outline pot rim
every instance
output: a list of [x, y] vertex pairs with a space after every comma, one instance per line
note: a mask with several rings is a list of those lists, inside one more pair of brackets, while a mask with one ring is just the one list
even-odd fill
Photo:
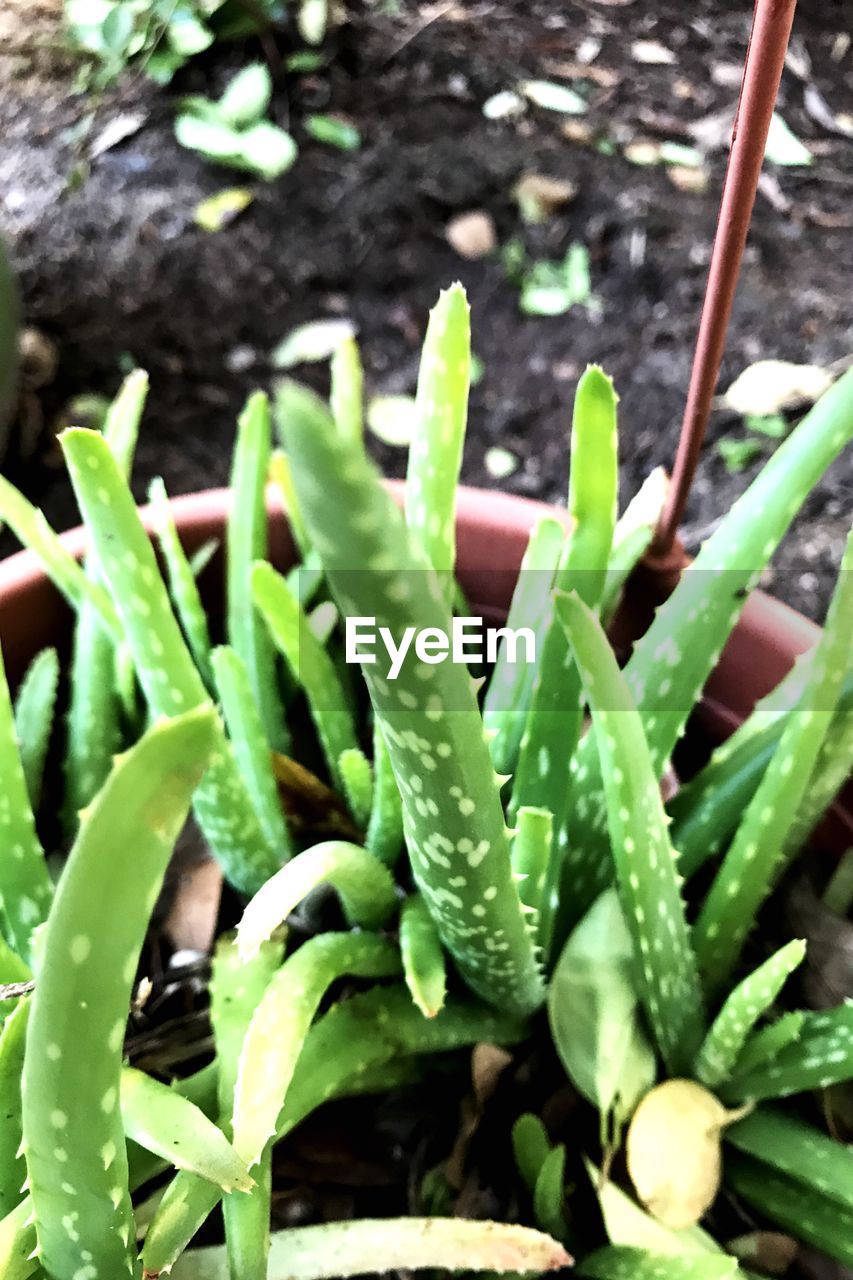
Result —
[[[815, 644], [821, 628], [783, 602], [756, 588], [746, 601], [738, 624], [706, 686], [699, 715], [714, 740], [726, 738], [748, 714], [755, 702], [779, 683], [799, 655]], [[509, 590], [517, 574], [532, 525], [545, 516], [562, 520], [568, 529], [572, 521], [567, 510], [541, 501], [498, 491], [460, 486], [457, 492], [456, 526], [466, 534], [459, 539], [457, 565], [462, 580], [479, 578], [479, 589], [468, 592], [473, 606], [485, 614], [505, 611]], [[0, 621], [5, 649], [9, 634], [24, 630], [24, 639], [19, 647], [30, 659], [38, 647], [33, 636], [41, 632], [41, 644], [51, 642], [43, 637], [59, 624], [59, 595], [48, 581], [34, 552], [22, 550], [0, 562]], [[231, 507], [231, 491], [225, 487], [198, 491], [169, 499], [182, 542], [192, 551], [223, 532]], [[842, 851], [853, 843], [853, 789], [847, 788], [820, 828], [821, 842]], [[270, 557], [280, 564], [295, 554], [279, 494], [269, 488], [266, 503], [270, 519]], [[78, 526], [59, 535], [62, 545], [78, 559], [85, 555], [88, 541], [84, 527]], [[143, 505], [139, 510], [147, 532], [153, 532], [154, 518], [150, 505]], [[32, 623], [33, 607], [54, 608], [50, 618]], [[403, 481], [386, 481], [395, 500], [402, 503]]]

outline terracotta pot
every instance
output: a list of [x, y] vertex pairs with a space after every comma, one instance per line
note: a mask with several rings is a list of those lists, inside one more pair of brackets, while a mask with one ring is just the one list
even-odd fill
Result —
[[[798, 656], [814, 643], [819, 629], [796, 611], [758, 590], [747, 601], [740, 620], [708, 684], [698, 715], [713, 742], [720, 741], [741, 723], [756, 701], [778, 684]], [[531, 527], [543, 516], [568, 515], [540, 502], [493, 492], [461, 487], [458, 498], [458, 575], [471, 606], [488, 619], [505, 615]], [[61, 644], [70, 634], [70, 610], [43, 574], [34, 555], [22, 551], [0, 564], [0, 635], [10, 681], [16, 683], [33, 655], [46, 644]], [[211, 538], [222, 541], [230, 503], [230, 491], [221, 488], [173, 499], [173, 511], [184, 546], [191, 554]], [[817, 844], [839, 854], [853, 844], [853, 790], [849, 787], [817, 832]], [[270, 503], [270, 550], [273, 561], [283, 568], [294, 561], [294, 547], [280, 506]], [[220, 553], [206, 570], [202, 586], [213, 617], [222, 611]], [[80, 527], [61, 536], [71, 553], [81, 557], [85, 550], [85, 533]], [[399, 500], [402, 489], [398, 481], [388, 485]], [[150, 514], [143, 508], [143, 518], [150, 527]]]

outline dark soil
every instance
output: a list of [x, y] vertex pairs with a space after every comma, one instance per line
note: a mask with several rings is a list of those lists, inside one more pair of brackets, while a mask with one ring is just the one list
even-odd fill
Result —
[[[486, 373], [474, 391], [464, 480], [490, 486], [483, 455], [496, 442], [518, 455], [520, 467], [504, 484], [515, 492], [558, 500], [565, 488], [568, 425], [574, 385], [587, 360], [599, 360], [615, 377], [622, 399], [624, 494], [630, 494], [651, 467], [673, 457], [724, 164], [717, 152], [704, 195], [678, 191], [664, 168], [641, 168], [561, 135], [564, 117], [532, 107], [520, 121], [487, 121], [483, 101], [526, 77], [555, 78], [596, 38], [602, 46], [590, 73], [609, 80], [575, 79], [591, 99], [585, 122], [616, 142], [649, 137], [687, 141], [686, 125], [732, 105], [749, 22], [748, 0], [692, 4], [635, 0], [491, 0], [483, 3], [353, 5], [329, 71], [280, 81], [274, 115], [293, 129], [302, 149], [297, 166], [275, 185], [255, 184], [255, 202], [232, 226], [214, 235], [196, 229], [192, 212], [201, 198], [242, 180], [179, 148], [171, 135], [175, 100], [182, 92], [216, 92], [252, 50], [231, 47], [195, 64], [165, 93], [132, 78], [102, 104], [87, 139], [73, 139], [88, 104], [61, 78], [0, 84], [0, 224], [18, 268], [28, 318], [57, 342], [61, 360], [59, 378], [44, 400], [48, 419], [73, 391], [113, 389], [130, 359], [150, 370], [153, 390], [137, 467], [138, 492], [159, 472], [174, 493], [226, 481], [235, 415], [249, 390], [272, 379], [267, 355], [297, 323], [335, 314], [352, 315], [361, 333], [370, 394], [410, 391], [426, 315], [441, 286], [461, 277], [472, 297], [476, 349]], [[850, 111], [853, 57], [836, 39], [847, 27], [842, 0], [804, 0], [796, 21], [795, 59], [783, 82], [781, 113], [817, 156], [812, 170], [775, 171], [779, 182], [759, 198], [723, 374], [723, 385], [760, 357], [833, 365], [853, 353], [852, 143], [818, 124], [803, 106], [806, 84], [816, 87], [835, 112]], [[447, 222], [460, 211], [487, 210], [503, 243], [523, 231], [510, 191], [523, 171], [569, 179], [579, 188], [576, 200], [544, 226], [524, 233], [536, 257], [560, 257], [573, 239], [588, 245], [600, 316], [578, 308], [559, 319], [524, 318], [497, 253], [476, 263], [459, 257], [444, 239]], [[809, 613], [820, 617], [849, 520], [850, 458], [837, 464], [810, 500], [779, 563], [773, 588]], [[688, 512], [685, 539], [692, 548], [711, 528], [752, 474], [729, 475], [713, 444], [723, 434], [743, 435], [739, 419], [717, 412]], [[73, 504], [49, 444], [16, 475], [60, 526], [75, 522]], [[344, 155], [308, 139], [299, 124], [305, 110], [330, 110], [351, 116], [364, 136], [362, 150]], [[89, 142], [118, 114], [142, 111], [143, 128], [93, 160], [87, 159]], [[641, 65], [630, 54], [636, 39], [656, 40], [677, 55], [674, 65]], [[400, 472], [403, 452], [376, 447], [387, 470]]]

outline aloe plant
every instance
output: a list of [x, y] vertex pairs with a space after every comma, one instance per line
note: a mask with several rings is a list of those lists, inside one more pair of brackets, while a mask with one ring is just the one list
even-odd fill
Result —
[[[853, 380], [841, 378], [720, 527], [621, 672], [604, 632], [630, 570], [648, 546], [667, 491], [658, 472], [616, 519], [616, 393], [599, 368], [582, 376], [574, 410], [568, 515], [543, 520], [532, 533], [507, 624], [531, 631], [534, 647], [519, 661], [505, 631], [487, 688], [453, 652], [435, 649], [468, 609], [456, 580], [455, 508], [470, 377], [469, 306], [459, 285], [443, 294], [428, 326], [402, 512], [386, 492], [364, 448], [361, 356], [349, 339], [332, 359], [331, 409], [292, 382], [279, 389], [274, 416], [284, 449], [273, 452], [267, 398], [252, 396], [238, 426], [227, 541], [225, 637], [219, 641], [161, 485], [151, 491], [162, 575], [127, 482], [147, 382], [131, 374], [100, 433], [72, 430], [61, 440], [90, 539], [86, 566], [77, 565], [40, 515], [4, 480], [0, 508], [77, 612], [69, 676], [52, 649], [36, 657], [14, 703], [0, 680], [0, 833], [11, 856], [0, 859], [0, 1100], [9, 1119], [0, 1138], [0, 1261], [5, 1280], [95, 1280], [95, 1275], [231, 1276], [231, 1280], [350, 1274], [393, 1266], [535, 1271], [566, 1264], [569, 1239], [582, 1276], [737, 1277], [738, 1261], [697, 1224], [722, 1189], [768, 1221], [848, 1261], [848, 1155], [798, 1097], [853, 1078], [853, 1007], [796, 1009], [791, 994], [805, 944], [779, 939], [770, 955], [760, 932], [764, 906], [849, 771], [851, 710], [849, 554], [822, 639], [788, 680], [666, 805], [658, 781], [751, 581], [815, 478], [853, 435]], [[506, 1125], [504, 1151], [521, 1225], [410, 1218], [271, 1231], [274, 1148], [323, 1103], [435, 1080], [436, 1062], [485, 1042], [551, 1057], [577, 1089], [578, 1141], [565, 1144], [529, 1111]], [[191, 805], [230, 886], [210, 973], [210, 1063], [171, 1084], [122, 1057], [141, 950], [171, 849]], [[46, 763], [60, 746], [66, 760], [61, 804], [74, 845], [54, 889], [38, 832], [52, 836]], [[286, 574], [268, 561], [266, 479], [282, 492], [302, 565]], [[574, 1163], [583, 1154], [592, 1168], [606, 1233], [574, 1206]], [[220, 1204], [224, 1244], [199, 1249], [194, 1238]], [[353, 622], [375, 622], [372, 647], [353, 642]]]

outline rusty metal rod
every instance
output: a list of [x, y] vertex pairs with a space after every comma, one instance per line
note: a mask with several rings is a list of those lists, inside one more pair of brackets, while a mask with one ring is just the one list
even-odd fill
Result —
[[725, 343], [770, 127], [786, 55], [797, 0], [756, 0], [738, 105], [733, 126], [732, 143], [702, 309], [682, 427], [669, 495], [650, 554], [650, 560], [664, 559], [673, 548], [706, 431], [723, 356]]

